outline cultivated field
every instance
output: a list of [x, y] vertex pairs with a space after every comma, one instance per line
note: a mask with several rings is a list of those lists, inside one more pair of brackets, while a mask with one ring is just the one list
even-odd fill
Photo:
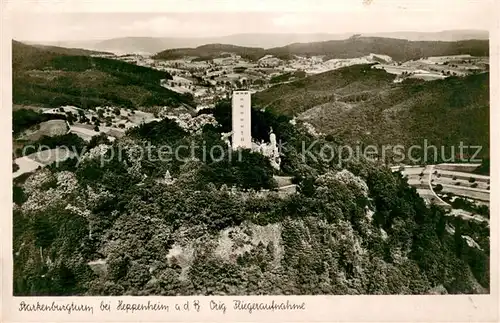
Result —
[[54, 148], [56, 149], [45, 150], [15, 159], [14, 162], [20, 167], [17, 171], [13, 173], [13, 179], [23, 174], [31, 172], [37, 169], [37, 168], [46, 166], [52, 163], [57, 161], [61, 162], [68, 158], [74, 157], [75, 156], [74, 152], [67, 150], [59, 148]]
[[488, 191], [479, 191], [472, 189], [459, 187], [461, 186], [448, 185], [444, 184], [442, 192], [445, 193], [452, 193], [455, 195], [461, 196], [469, 198], [476, 200], [480, 200], [484, 202], [489, 202], [490, 198], [490, 195]]
[[38, 152], [34, 153], [27, 156], [25, 156], [38, 163], [45, 166], [57, 161], [61, 162], [68, 158], [74, 157], [75, 153], [69, 150], [60, 148], [56, 148], [54, 149], [45, 150]]
[[31, 172], [35, 170], [40, 167], [43, 167], [43, 164], [39, 163], [32, 159], [27, 156], [23, 156], [14, 160], [14, 162], [20, 167], [17, 171], [13, 173], [13, 178], [16, 178], [21, 175], [27, 173]]
[[38, 140], [44, 136], [53, 136], [66, 134], [68, 130], [68, 126], [65, 120], [48, 120], [50, 121], [43, 122], [30, 129], [25, 131], [20, 137], [19, 139], [26, 140], [34, 141]]

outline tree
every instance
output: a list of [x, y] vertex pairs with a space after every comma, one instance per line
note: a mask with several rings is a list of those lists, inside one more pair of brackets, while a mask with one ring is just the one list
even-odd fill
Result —
[[91, 149], [99, 145], [104, 144], [108, 145], [112, 142], [110, 142], [107, 135], [103, 132], [101, 132], [101, 133], [92, 137], [88, 145], [87, 144], [87, 149]]
[[27, 199], [27, 197], [23, 190], [20, 186], [14, 185], [13, 188], [13, 202], [19, 205], [22, 205]]

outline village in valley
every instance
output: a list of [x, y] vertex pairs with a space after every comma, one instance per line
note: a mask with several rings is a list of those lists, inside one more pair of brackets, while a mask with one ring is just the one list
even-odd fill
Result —
[[153, 55], [137, 54], [113, 55], [97, 55], [103, 57], [120, 60], [170, 73], [174, 78], [164, 81], [163, 85], [168, 88], [180, 93], [191, 93], [196, 99], [200, 108], [206, 105], [210, 105], [219, 98], [225, 97], [234, 89], [243, 87], [248, 89], [253, 93], [264, 90], [274, 85], [290, 82], [309, 76], [349, 66], [363, 64], [373, 64], [371, 68], [382, 69], [391, 74], [397, 75], [395, 82], [401, 82], [405, 79], [410, 78], [428, 80], [443, 79], [450, 76], [464, 76], [475, 73], [481, 73], [489, 70], [489, 58], [466, 55], [460, 55], [429, 57], [406, 61], [395, 61], [388, 55], [373, 53], [369, 55], [355, 58], [329, 58], [323, 55], [305, 57], [301, 56], [295, 56], [290, 59], [281, 59], [272, 55], [265, 55], [254, 62], [233, 53], [220, 53], [222, 57], [205, 60], [201, 60], [197, 57], [186, 57], [168, 60], [160, 59], [154, 59]]

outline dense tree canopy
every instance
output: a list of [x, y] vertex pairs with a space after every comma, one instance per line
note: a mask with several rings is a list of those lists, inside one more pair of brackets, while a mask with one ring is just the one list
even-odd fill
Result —
[[[402, 176], [367, 160], [350, 161], [340, 167], [332, 163], [304, 161], [297, 146], [303, 140], [315, 140], [311, 135], [285, 118], [255, 109], [253, 134], [264, 137], [271, 127], [279, 137], [289, 140], [289, 148], [283, 151], [283, 172], [294, 177], [300, 193], [283, 194], [274, 190], [273, 170], [265, 157], [247, 150], [233, 151], [222, 159], [203, 158], [203, 150], [195, 151], [194, 159], [186, 149], [183, 160], [160, 160], [136, 159], [136, 151], [149, 145], [154, 154], [164, 144], [173, 148], [194, 143], [208, 147], [225, 144], [220, 137], [227, 127], [227, 103], [220, 103], [212, 112], [220, 125], [206, 125], [199, 131], [191, 133], [184, 130], [174, 121], [168, 119], [143, 125], [130, 131], [122, 138], [110, 144], [101, 136], [92, 139], [87, 157], [80, 164], [71, 159], [55, 167], [38, 171], [14, 186], [14, 295], [148, 295], [327, 294], [427, 294], [443, 288], [449, 293], [484, 293], [489, 291], [489, 225], [465, 221], [448, 216], [438, 207], [428, 207]], [[100, 155], [89, 152], [101, 145], [109, 148]], [[479, 246], [469, 246], [464, 236], [474, 239]], [[112, 154], [113, 149], [122, 151], [122, 155]]]

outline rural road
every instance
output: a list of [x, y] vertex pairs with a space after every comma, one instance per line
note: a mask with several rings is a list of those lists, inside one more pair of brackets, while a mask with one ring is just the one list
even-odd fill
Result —
[[428, 185], [430, 190], [434, 196], [440, 203], [440, 204], [450, 206], [449, 204], [444, 201], [434, 192], [431, 181], [432, 179], [434, 169], [434, 165], [429, 165], [430, 169], [429, 168]]

